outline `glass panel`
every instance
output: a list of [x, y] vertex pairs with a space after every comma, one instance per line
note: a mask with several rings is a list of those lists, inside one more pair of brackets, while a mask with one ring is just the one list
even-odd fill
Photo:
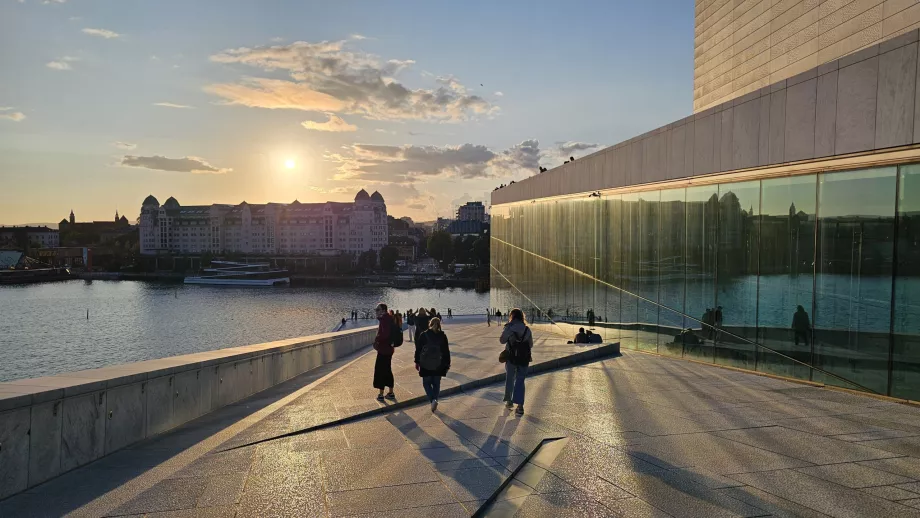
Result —
[[603, 248], [600, 275], [601, 280], [605, 282], [604, 289], [605, 308], [603, 319], [607, 328], [606, 339], [610, 341], [621, 340], [622, 318], [621, 314], [622, 284], [623, 253], [622, 240], [622, 227], [623, 205], [621, 196], [614, 195], [603, 198]]
[[897, 266], [895, 284], [893, 335], [894, 345], [891, 396], [920, 400], [920, 163], [900, 167], [900, 181], [898, 197], [897, 258]]
[[658, 244], [659, 211], [660, 191], [639, 192], [638, 211], [639, 216], [637, 275], [635, 293], [640, 297], [637, 301], [638, 310], [637, 321], [637, 348], [657, 352], [658, 334]]
[[638, 299], [635, 295], [638, 290], [639, 266], [640, 256], [639, 251], [640, 235], [641, 237], [639, 210], [639, 194], [634, 193], [622, 195], [622, 238], [621, 243], [623, 255], [622, 259], [621, 282], [620, 287], [624, 290], [621, 299], [621, 320], [622, 324], [621, 347], [629, 349], [638, 349], [637, 335], [639, 319], [638, 314]]
[[754, 370], [756, 361], [756, 349], [754, 345], [736, 337], [752, 340], [756, 338], [757, 316], [757, 284], [759, 241], [760, 182], [745, 182], [720, 185], [718, 273], [717, 277], [716, 308], [714, 314], [717, 346], [715, 352], [715, 362]]
[[[762, 181], [762, 199], [760, 265], [758, 304], [758, 339], [760, 343], [780, 353], [809, 364], [812, 357], [812, 330], [816, 212], [817, 176], [808, 176], [774, 179]], [[786, 376], [809, 379], [812, 370], [780, 355], [761, 350], [758, 359], [758, 370]]]
[[[816, 279], [815, 348], [817, 366], [881, 393], [887, 392], [889, 340], [891, 308], [896, 178], [896, 168], [878, 168], [866, 170], [824, 174], [819, 176], [818, 229], [819, 233], [818, 264]], [[820, 381], [832, 384], [841, 383], [833, 378], [822, 375]]]
[[695, 326], [681, 315], [685, 311], [685, 285], [686, 263], [685, 259], [686, 245], [686, 189], [674, 189], [662, 191], [660, 201], [658, 238], [659, 266], [659, 301], [662, 306], [659, 313], [660, 334], [659, 339], [659, 353], [682, 356], [684, 342], [691, 341], [686, 334], [681, 334], [683, 330]]
[[717, 185], [686, 188], [686, 288], [685, 304], [687, 315], [700, 320], [692, 326], [703, 338], [700, 344], [690, 348], [685, 348], [685, 354], [706, 361], [713, 361], [714, 318], [715, 302], [716, 252], [719, 202]]

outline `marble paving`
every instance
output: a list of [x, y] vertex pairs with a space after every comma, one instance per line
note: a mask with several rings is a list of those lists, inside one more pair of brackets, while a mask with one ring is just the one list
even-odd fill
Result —
[[[222, 516], [326, 516], [447, 517], [472, 515], [520, 467], [487, 515], [498, 516], [672, 516], [676, 517], [765, 516], [920, 516], [920, 409], [861, 396], [625, 350], [622, 356], [528, 378], [525, 416], [517, 417], [501, 405], [502, 387], [492, 386], [443, 400], [436, 414], [424, 405], [337, 427], [225, 452], [223, 448], [337, 419], [380, 406], [370, 385], [374, 357], [364, 352], [309, 373], [0, 502], [0, 516], [142, 516], [165, 517]], [[446, 325], [455, 365], [444, 387], [500, 372], [496, 326], [460, 321]], [[424, 393], [412, 363], [413, 344], [407, 342], [394, 357], [397, 397], [406, 398]], [[538, 335], [535, 362], [584, 350], [550, 335]], [[558, 437], [552, 454], [525, 459], [545, 439]]]

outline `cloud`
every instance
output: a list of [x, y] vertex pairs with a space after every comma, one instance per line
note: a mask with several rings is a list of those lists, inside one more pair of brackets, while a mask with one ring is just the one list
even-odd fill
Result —
[[[67, 0], [43, 0], [42, 3], [47, 5], [48, 4], [62, 4], [67, 2]], [[20, 3], [24, 3], [21, 0]]]
[[373, 131], [380, 133], [395, 135], [395, 131], [383, 129], [384, 128], [377, 128]]
[[567, 158], [576, 152], [593, 150], [601, 147], [600, 144], [579, 142], [575, 141], [570, 141], [566, 142], [556, 142], [555, 151], [562, 157]]
[[127, 150], [132, 150], [136, 148], [137, 144], [118, 141], [112, 143], [112, 145], [116, 147], [117, 148]]
[[272, 40], [270, 41], [275, 42], [280, 42], [284, 41], [284, 38], [282, 37], [274, 37], [270, 39]]
[[532, 173], [538, 169], [540, 157], [539, 143], [535, 140], [527, 140], [506, 150], [495, 152], [483, 145], [465, 144], [457, 146], [420, 146], [410, 145], [398, 146], [355, 144], [345, 147], [342, 153], [327, 154], [326, 160], [337, 164], [337, 172], [333, 179], [410, 185], [431, 177], [443, 177], [463, 179], [502, 177], [528, 170]]
[[106, 29], [85, 28], [81, 31], [88, 35], [100, 37], [107, 39], [119, 38], [123, 35]]
[[425, 210], [427, 207], [427, 205], [419, 203], [413, 203], [406, 205], [406, 209], [407, 208], [415, 210]]
[[311, 130], [331, 132], [353, 132], [357, 130], [356, 126], [348, 123], [339, 117], [332, 113], [325, 113], [328, 119], [326, 122], [302, 121], [302, 126], [307, 129]]
[[229, 49], [212, 56], [211, 60], [218, 63], [244, 65], [270, 72], [279, 70], [288, 73], [290, 80], [246, 77], [235, 83], [214, 84], [205, 87], [205, 91], [221, 98], [225, 104], [272, 109], [290, 109], [353, 114], [376, 120], [462, 121], [496, 113], [497, 108], [481, 97], [469, 94], [460, 82], [450, 76], [440, 79], [435, 88], [409, 88], [394, 78], [415, 64], [412, 60], [382, 60], [374, 55], [347, 50], [345, 41], [312, 43], [300, 41], [286, 45], [266, 47]]
[[194, 109], [193, 106], [178, 104], [169, 102], [157, 102], [152, 105], [163, 107], [173, 108], [180, 109]]
[[57, 70], [66, 71], [72, 70], [71, 65], [65, 61], [53, 61], [46, 63], [46, 67]]
[[350, 39], [355, 40], [363, 40], [367, 39], [367, 37], [363, 35], [359, 34], [353, 34], [349, 36]]
[[496, 91], [495, 93], [494, 91], [494, 95], [498, 97], [503, 97], [504, 95], [504, 93], [500, 91]]
[[0, 107], [0, 112], [5, 112], [9, 111], [9, 113], [0, 113], [0, 119], [5, 120], [10, 120], [14, 122], [19, 122], [25, 119], [26, 115], [18, 111], [10, 111], [14, 108], [10, 107]]
[[202, 174], [223, 174], [232, 171], [232, 169], [226, 168], [218, 168], [211, 165], [202, 158], [188, 156], [183, 158], [169, 158], [162, 156], [154, 156], [148, 157], [125, 155], [121, 161], [122, 166], [174, 172], [182, 172]]

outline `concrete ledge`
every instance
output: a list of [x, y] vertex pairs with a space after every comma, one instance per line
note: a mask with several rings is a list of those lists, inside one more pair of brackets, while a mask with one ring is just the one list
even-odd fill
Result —
[[[427, 404], [427, 396], [419, 396], [399, 402], [306, 428], [251, 442], [234, 446], [220, 450], [217, 453], [233, 450], [275, 440], [291, 437], [346, 424], [386, 414], [421, 404]], [[528, 377], [558, 369], [592, 362], [602, 358], [620, 355], [620, 343], [612, 343], [594, 348], [578, 353], [530, 365], [527, 372]], [[505, 380], [506, 374], [502, 373], [483, 378], [441, 390], [439, 396], [446, 397], [479, 389]]]
[[0, 383], [0, 500], [146, 438], [163, 432], [329, 362], [343, 357], [371, 344], [377, 327], [370, 327], [127, 364], [39, 378]]

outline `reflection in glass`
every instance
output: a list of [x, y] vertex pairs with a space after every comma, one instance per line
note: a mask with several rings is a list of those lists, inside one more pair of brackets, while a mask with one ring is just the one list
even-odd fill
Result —
[[686, 188], [686, 294], [685, 301], [686, 313], [699, 320], [693, 327], [703, 338], [703, 342], [697, 347], [685, 348], [685, 355], [696, 357], [708, 361], [713, 361], [713, 350], [715, 311], [716, 246], [718, 238], [718, 189], [716, 185]]
[[672, 310], [661, 309], [659, 315], [659, 324], [661, 328], [659, 339], [659, 353], [679, 356], [683, 355], [683, 344], [690, 337], [681, 335], [681, 331], [688, 328], [696, 327], [695, 323], [681, 316], [685, 311], [685, 283], [686, 263], [685, 258], [686, 214], [686, 189], [673, 189], [661, 191], [659, 215], [658, 245], [659, 257], [659, 303]]
[[752, 340], [756, 338], [758, 257], [760, 236], [760, 182], [746, 182], [719, 185], [719, 231], [716, 305], [714, 316], [717, 346], [715, 352], [716, 362], [743, 368], [755, 369], [756, 352], [752, 343], [737, 340], [730, 334]]
[[[758, 294], [758, 341], [781, 353], [810, 364], [812, 355], [812, 330], [816, 212], [817, 179], [815, 175], [767, 180], [762, 181], [760, 268]], [[810, 370], [779, 355], [760, 350], [758, 360], [758, 370], [806, 379], [810, 378]], [[800, 305], [804, 315], [797, 310]]]
[[[818, 211], [818, 261], [816, 277], [815, 348], [817, 366], [881, 393], [886, 393], [891, 312], [894, 218], [895, 212], [896, 168], [880, 168], [820, 175]], [[828, 383], [837, 383], [833, 378], [819, 380]]]
[[611, 195], [544, 200], [492, 207], [492, 305], [505, 312], [515, 305], [524, 308], [535, 322], [557, 321], [556, 331], [573, 336], [578, 327], [591, 327], [608, 341], [620, 341], [622, 348], [639, 348], [838, 385], [854, 386], [795, 362], [811, 364], [879, 392], [920, 400], [920, 164], [895, 167]]
[[895, 284], [893, 333], [893, 364], [891, 396], [920, 400], [920, 165], [914, 164], [900, 167], [900, 180], [898, 192], [897, 247], [897, 258]]

